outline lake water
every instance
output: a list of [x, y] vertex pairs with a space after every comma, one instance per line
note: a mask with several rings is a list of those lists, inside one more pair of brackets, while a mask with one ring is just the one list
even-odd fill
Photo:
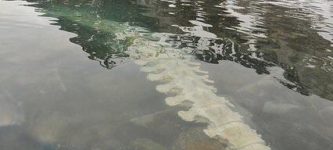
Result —
[[[157, 92], [161, 83], [149, 81], [149, 74], [139, 70], [145, 68], [135, 63], [128, 52], [133, 42], [132, 37], [119, 40], [118, 32], [141, 29], [140, 34], [156, 34], [164, 36], [164, 42], [170, 44], [172, 49], [181, 51], [191, 49], [187, 54], [200, 64], [200, 69], [207, 71], [218, 96], [226, 99], [235, 106], [232, 110], [243, 116], [244, 122], [257, 132], [272, 150], [333, 150], [333, 0], [261, 0], [257, 1], [245, 0], [57, 0], [0, 1], [0, 150], [221, 150], [229, 148], [221, 140], [207, 136], [203, 131], [208, 125], [197, 120], [190, 122], [184, 121], [177, 113], [181, 110], [188, 110], [190, 105], [167, 106], [165, 99], [170, 95]], [[193, 77], [187, 74], [180, 74], [185, 80]], [[203, 87], [192, 87], [194, 92]], [[148, 41], [156, 41], [151, 37], [147, 37]]]

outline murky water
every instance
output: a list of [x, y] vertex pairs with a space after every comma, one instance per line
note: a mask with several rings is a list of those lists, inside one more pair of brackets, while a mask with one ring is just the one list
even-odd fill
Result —
[[230, 0], [221, 1], [211, 0], [198, 1], [194, 0], [93, 0], [89, 1], [67, 0], [63, 1], [0, 1], [0, 150], [53, 150], [57, 149], [76, 150], [160, 150], [164, 149], [181, 150], [210, 150], [225, 149], [226, 144], [214, 138], [209, 138], [202, 130], [207, 126], [203, 123], [187, 122], [178, 117], [177, 111], [187, 109], [187, 105], [175, 107], [170, 107], [165, 104], [165, 95], [157, 93], [155, 89], [158, 83], [146, 80], [146, 74], [140, 71], [139, 66], [133, 63], [126, 51], [134, 39], [118, 40], [116, 33], [131, 26], [141, 27], [151, 33], [168, 33], [165, 41], [177, 49], [191, 49], [190, 55], [195, 56], [197, 62], [201, 62], [201, 69], [207, 71], [217, 90], [217, 95], [225, 97], [235, 105], [234, 109], [244, 117], [245, 122], [259, 133], [272, 150], [329, 150], [333, 148], [333, 2], [328, 0], [297, 0], [293, 1], [281, 0], [270, 1]]

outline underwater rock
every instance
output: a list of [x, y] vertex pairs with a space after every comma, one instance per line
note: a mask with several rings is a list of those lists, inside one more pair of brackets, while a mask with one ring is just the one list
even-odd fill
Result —
[[166, 114], [171, 113], [170, 110], [166, 110], [162, 111], [156, 112], [153, 113], [138, 117], [131, 119], [130, 121], [135, 124], [143, 127], [147, 127], [148, 128], [150, 123], [151, 124], [155, 122], [153, 121], [155, 121], [162, 116]]
[[[171, 109], [173, 108], [169, 109], [168, 109], [156, 112], [149, 114], [148, 114], [134, 118], [133, 117], [130, 121], [135, 124], [144, 127], [149, 127], [149, 125], [154, 123], [154, 121], [163, 120], [168, 119], [166, 120], [170, 119], [170, 116], [176, 115], [176, 109]], [[175, 120], [174, 118], [173, 120]]]
[[56, 148], [59, 146], [54, 145], [44, 144], [37, 141], [32, 138], [25, 130], [22, 126], [13, 125], [11, 126], [1, 127], [0, 130], [0, 149], [3, 150], [65, 150], [63, 149]]
[[[318, 114], [319, 114], [320, 117], [324, 120], [325, 120], [326, 124], [331, 127], [333, 126], [333, 122], [332, 118], [333, 116], [333, 108], [331, 105], [330, 107], [326, 107], [323, 109], [319, 110]], [[333, 132], [333, 127], [332, 129], [332, 134]]]
[[202, 133], [202, 128], [192, 128], [180, 134], [180, 135], [177, 139], [172, 148], [172, 150], [226, 150], [227, 146], [227, 145], [222, 143], [219, 141], [218, 140], [209, 138], [203, 131]]
[[154, 141], [150, 139], [141, 138], [134, 140], [131, 144], [131, 149], [138, 150], [168, 150], [165, 147]]
[[[37, 142], [30, 138], [29, 137], [20, 127], [13, 125], [15, 126], [11, 126], [1, 127], [0, 130], [0, 149], [3, 150], [17, 150], [36, 149], [36, 150], [39, 148], [35, 145], [37, 145]], [[24, 148], [20, 146], [24, 144]]]
[[300, 106], [293, 104], [286, 104], [288, 103], [282, 104], [276, 103], [268, 101], [267, 103], [266, 101], [263, 107], [263, 111], [264, 113], [275, 114], [283, 114], [287, 113], [291, 111], [300, 109]]
[[166, 142], [176, 138], [184, 129], [183, 124], [187, 124], [176, 115], [178, 110], [179, 109], [175, 109], [176, 107], [158, 112], [153, 113], [131, 119], [130, 121], [134, 124], [141, 127], [148, 132], [165, 139], [164, 141]]
[[[57, 142], [58, 141], [60, 137], [59, 137], [65, 130], [68, 125], [69, 120], [66, 120], [67, 118], [55, 113], [55, 114], [50, 115], [46, 116], [41, 116], [37, 117], [35, 121], [28, 127], [31, 134], [37, 141], [44, 143], [52, 144]], [[39, 115], [43, 115], [45, 114], [41, 114]]]
[[0, 93], [0, 127], [13, 125], [17, 125], [21, 124], [24, 120], [24, 116], [20, 106], [20, 103], [18, 102], [12, 97], [10, 95], [8, 92], [6, 92], [3, 94]]

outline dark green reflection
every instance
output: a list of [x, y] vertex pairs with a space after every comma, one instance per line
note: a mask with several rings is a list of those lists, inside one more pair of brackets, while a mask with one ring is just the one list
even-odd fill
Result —
[[[43, 16], [53, 17], [59, 19], [55, 21], [54, 25], [59, 25], [61, 30], [63, 30], [77, 34], [77, 36], [70, 39], [70, 41], [81, 46], [83, 51], [87, 52], [89, 54], [88, 58], [94, 60], [98, 61], [104, 68], [110, 69], [119, 64], [121, 64], [128, 55], [124, 53], [127, 48], [131, 43], [132, 39], [118, 40], [115, 39], [114, 30], [118, 30], [109, 24], [113, 24], [105, 19], [110, 17], [109, 21], [124, 18], [121, 16], [115, 15], [103, 16], [104, 13], [100, 6], [102, 4], [96, 1], [92, 2], [76, 1], [55, 1], [49, 2], [41, 1], [33, 5], [42, 9], [38, 10], [46, 14]], [[120, 9], [115, 9], [115, 12]]]
[[[255, 69], [258, 74], [271, 74], [267, 68], [274, 66], [279, 66], [285, 70], [282, 76], [291, 82], [280, 81], [282, 84], [291, 89], [306, 95], [313, 93], [328, 99], [333, 100], [333, 61], [326, 56], [333, 58], [330, 43], [318, 34], [318, 30], [312, 28], [313, 22], [306, 15], [294, 17], [298, 13], [303, 13], [297, 8], [293, 8], [264, 4], [258, 4], [251, 1], [234, 1], [236, 6], [244, 8], [237, 11], [241, 14], [246, 14], [255, 18], [259, 18], [259, 24], [253, 26], [253, 30], [248, 33], [244, 33], [245, 28], [241, 25], [245, 21], [232, 14], [227, 6], [215, 7], [221, 4], [227, 4], [227, 0], [209, 0], [201, 1], [197, 0], [183, 1], [176, 0], [173, 4], [176, 7], [170, 7], [170, 2], [155, 0], [58, 0], [55, 1], [37, 1], [36, 7], [42, 8], [40, 11], [47, 13], [44, 15], [58, 18], [55, 24], [60, 25], [62, 30], [76, 33], [78, 37], [70, 38], [71, 42], [81, 45], [84, 51], [88, 53], [90, 59], [99, 61], [100, 65], [106, 68], [111, 68], [123, 62], [127, 56], [124, 52], [133, 39], [127, 39], [123, 41], [115, 40], [115, 36], [112, 28], [108, 25], [108, 21], [127, 22], [131, 25], [141, 26], [147, 28], [153, 32], [159, 32], [176, 33], [180, 36], [170, 37], [169, 40], [180, 48], [186, 47], [190, 47], [194, 49], [193, 54], [200, 60], [210, 63], [218, 63], [222, 60], [232, 61], [240, 64], [245, 67]], [[181, 30], [171, 25], [176, 25], [188, 27], [194, 26], [188, 20], [200, 20], [213, 26], [204, 30], [206, 30], [215, 34], [219, 37], [223, 37], [222, 40], [211, 39], [208, 47], [215, 44], [222, 45], [219, 50], [213, 49], [205, 50], [198, 48], [198, 41], [200, 37], [184, 34]], [[254, 47], [258, 50], [254, 51], [249, 51], [249, 44], [254, 35], [263, 34], [267, 37], [256, 37]], [[289, 14], [294, 11], [296, 14]], [[233, 45], [235, 49], [230, 49]]]

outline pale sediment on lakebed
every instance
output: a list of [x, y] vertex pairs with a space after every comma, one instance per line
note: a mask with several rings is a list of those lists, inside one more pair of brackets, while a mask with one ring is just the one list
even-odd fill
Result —
[[133, 43], [129, 48], [127, 52], [130, 56], [138, 65], [142, 66], [142, 71], [148, 73], [148, 79], [152, 81], [157, 81], [162, 83], [156, 87], [157, 91], [165, 94], [172, 95], [165, 99], [166, 103], [170, 106], [180, 105], [185, 103], [190, 105], [190, 109], [185, 111], [178, 112], [178, 114], [183, 120], [203, 123], [207, 123], [207, 128], [203, 130], [207, 136], [218, 139], [220, 141], [228, 145], [228, 149], [233, 150], [270, 150], [261, 136], [244, 122], [241, 115], [232, 109], [234, 106], [227, 100], [223, 97], [216, 95], [216, 88], [211, 84], [215, 83], [209, 79], [208, 72], [202, 71], [200, 68], [200, 63], [195, 62], [193, 56], [187, 53], [192, 49], [178, 49], [174, 48], [164, 40], [168, 34], [158, 33], [149, 35], [152, 38], [147, 38], [132, 30], [131, 32], [122, 32], [116, 34], [118, 38], [122, 39], [126, 37], [134, 38], [135, 39]]

